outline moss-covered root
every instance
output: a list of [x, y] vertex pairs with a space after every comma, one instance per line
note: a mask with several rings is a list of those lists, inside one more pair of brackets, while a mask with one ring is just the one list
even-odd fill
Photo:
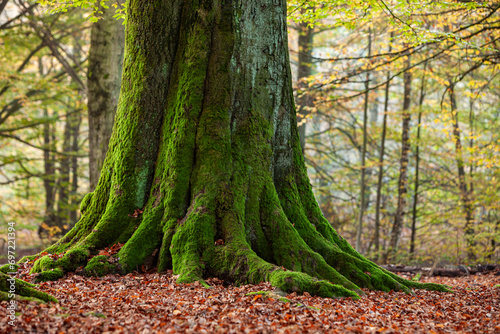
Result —
[[280, 269], [275, 271], [270, 274], [269, 281], [272, 285], [286, 292], [296, 292], [300, 294], [307, 292], [316, 296], [332, 298], [339, 297], [351, 297], [358, 300], [360, 298], [358, 294], [339, 285], [333, 284], [325, 280], [319, 280], [302, 272], [284, 271]]
[[268, 281], [275, 287], [289, 293], [296, 292], [300, 294], [304, 292], [308, 292], [314, 295], [331, 298], [340, 297], [350, 297], [358, 299], [359, 295], [355, 292], [344, 287], [312, 276], [305, 273], [283, 269], [272, 264], [257, 256], [249, 247], [236, 241], [236, 244], [229, 243], [226, 245], [214, 247], [204, 255], [209, 273], [219, 277], [225, 277], [237, 284], [257, 284], [264, 281]]
[[84, 269], [85, 275], [89, 276], [100, 277], [104, 276], [108, 274], [116, 273], [118, 272], [117, 265], [110, 263], [109, 258], [103, 255], [99, 255], [92, 258], [88, 263]]
[[27, 300], [41, 302], [58, 302], [56, 298], [46, 293], [39, 291], [35, 289], [35, 285], [29, 283], [10, 276], [1, 272], [0, 273], [0, 300], [6, 300], [8, 301], [13, 299], [20, 300]]
[[431, 283], [422, 283], [404, 279], [394, 274], [392, 274], [398, 277], [396, 279], [400, 281], [400, 283], [404, 285], [409, 288], [420, 289], [424, 289], [430, 291], [446, 292], [451, 293], [453, 292], [452, 287], [443, 284]]
[[89, 255], [89, 251], [83, 248], [76, 248], [68, 251], [60, 259], [53, 259], [47, 255], [36, 260], [32, 269], [31, 268], [31, 273], [37, 273], [36, 281], [53, 281], [62, 278], [66, 272], [70, 272], [76, 270], [77, 268], [86, 264]]
[[179, 275], [178, 283], [186, 283], [200, 281], [203, 285], [207, 284], [202, 280], [205, 270], [205, 266], [201, 256], [205, 251], [214, 247], [215, 225], [215, 216], [206, 209], [206, 200], [202, 198], [198, 198], [190, 208], [190, 212], [185, 219], [178, 226], [171, 243], [170, 250], [172, 257], [172, 265], [174, 273]]
[[0, 267], [0, 272], [7, 274], [12, 272], [16, 273], [19, 268], [19, 265], [15, 264], [6, 264]]

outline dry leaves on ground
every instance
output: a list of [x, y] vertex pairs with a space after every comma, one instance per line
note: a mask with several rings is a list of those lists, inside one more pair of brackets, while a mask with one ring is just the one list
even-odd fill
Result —
[[263, 295], [246, 295], [250, 292], [274, 290], [269, 284], [247, 285], [239, 287], [227, 286], [217, 279], [208, 279], [213, 289], [205, 289], [198, 283], [179, 285], [175, 283], [175, 277], [169, 272], [165, 274], [151, 273], [133, 273], [125, 276], [111, 275], [101, 278], [88, 278], [73, 274], [58, 281], [40, 284], [40, 290], [53, 294], [59, 299], [60, 304], [37, 304], [33, 302], [19, 302], [17, 316], [14, 328], [8, 324], [6, 302], [2, 302], [0, 309], [0, 332], [45, 333], [104, 333], [108, 332], [129, 333], [167, 333], [174, 332], [197, 333], [219, 332], [224, 333], [333, 333], [337, 332], [362, 333], [500, 333], [500, 277], [491, 274], [456, 278], [423, 278], [428, 282], [436, 282], [453, 286], [455, 294], [416, 290], [415, 295], [392, 292], [388, 293], [365, 291], [366, 295], [361, 300], [341, 299], [329, 299], [293, 294], [289, 295], [290, 303], [285, 303], [275, 298], [269, 298]]

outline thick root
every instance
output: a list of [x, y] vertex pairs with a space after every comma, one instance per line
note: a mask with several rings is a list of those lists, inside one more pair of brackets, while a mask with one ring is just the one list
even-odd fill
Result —
[[46, 293], [39, 291], [35, 289], [36, 285], [31, 284], [27, 282], [12, 277], [0, 271], [0, 300], [4, 300], [9, 301], [13, 299], [18, 300], [27, 300], [41, 302], [58, 302], [56, 298]]
[[[299, 239], [305, 243], [310, 249], [350, 282], [360, 287], [381, 291], [403, 291], [411, 294], [411, 288], [424, 289], [447, 292], [451, 291], [446, 287], [436, 284], [424, 285], [420, 283], [406, 280], [380, 267], [362, 256], [344, 239], [340, 237], [337, 233], [323, 216], [311, 192], [309, 182], [290, 182], [291, 186], [281, 190], [281, 205], [284, 209], [287, 219], [294, 222], [294, 227], [299, 235]], [[294, 180], [301, 179], [294, 176]], [[307, 196], [298, 196], [303, 193]], [[274, 196], [271, 191], [270, 196]]]
[[254, 284], [267, 281], [277, 288], [289, 293], [295, 292], [299, 293], [308, 292], [314, 295], [331, 298], [338, 297], [346, 297], [359, 298], [358, 292], [363, 293], [354, 285], [351, 286], [357, 291], [355, 292], [343, 286], [337, 285], [302, 272], [292, 271], [278, 267], [258, 257], [247, 245], [237, 244], [228, 244], [228, 245], [217, 247], [212, 254], [211, 252], [205, 255], [211, 260], [207, 264], [212, 270], [211, 274], [218, 276], [239, 284], [249, 283]]
[[68, 251], [61, 257], [57, 259], [54, 259], [47, 255], [41, 257], [36, 260], [32, 269], [31, 268], [31, 273], [37, 273], [36, 281], [53, 281], [62, 278], [66, 272], [74, 271], [81, 266], [86, 265], [89, 254], [89, 251], [83, 248], [76, 248]]
[[270, 274], [269, 282], [274, 286], [279, 288], [284, 291], [289, 292], [295, 292], [300, 294], [307, 292], [313, 295], [330, 298], [341, 297], [351, 297], [355, 299], [360, 299], [359, 295], [355, 292], [347, 289], [342, 286], [330, 283], [329, 281], [323, 280], [319, 280], [311, 276], [304, 273], [279, 270], [276, 270]]

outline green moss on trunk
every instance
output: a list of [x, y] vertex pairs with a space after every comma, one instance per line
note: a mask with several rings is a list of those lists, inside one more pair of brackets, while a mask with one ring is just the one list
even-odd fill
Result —
[[[326, 297], [360, 297], [362, 288], [410, 291], [410, 287], [446, 291], [446, 287], [407, 281], [382, 269], [359, 254], [335, 231], [322, 215], [311, 189], [300, 147], [293, 99], [287, 45], [285, 1], [258, 0], [240, 1], [177, 1], [129, 0], [128, 5], [127, 45], [120, 102], [110, 146], [97, 188], [82, 203], [83, 217], [70, 232], [47, 251], [65, 254], [55, 261], [45, 256], [37, 260], [33, 272], [68, 272], [83, 264], [88, 275], [103, 275], [117, 270], [128, 272], [152, 263], [161, 271], [172, 268], [179, 282], [203, 281], [208, 276], [213, 275], [238, 284], [267, 281], [287, 292], [305, 292]], [[87, 263], [89, 257], [119, 241], [125, 244], [118, 253], [119, 265], [104, 256], [95, 256]]]

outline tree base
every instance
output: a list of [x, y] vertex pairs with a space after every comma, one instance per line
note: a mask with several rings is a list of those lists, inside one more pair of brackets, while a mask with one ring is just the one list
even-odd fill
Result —
[[[303, 158], [297, 129], [287, 45], [286, 2], [264, 1], [181, 1], [131, 1], [127, 11], [127, 43], [120, 99], [108, 151], [96, 189], [84, 198], [81, 206], [82, 218], [69, 233], [45, 252], [64, 255], [56, 258], [44, 257], [37, 259], [33, 268], [44, 279], [51, 279], [83, 266], [88, 274], [98, 275], [113, 271], [127, 273], [145, 266], [155, 266], [160, 272], [172, 268], [180, 283], [199, 281], [206, 286], [205, 277], [214, 276], [237, 284], [268, 282], [286, 292], [308, 293], [324, 297], [359, 297], [363, 288], [386, 291], [401, 290], [410, 293], [412, 287], [448, 291], [446, 287], [407, 281], [367, 260], [342, 239], [323, 216], [314, 197]], [[113, 258], [98, 257], [100, 251], [119, 243], [124, 245]]]
[[[0, 301], [10, 301], [14, 300], [19, 301], [52, 302], [58, 302], [56, 298], [46, 293], [36, 290], [36, 285], [32, 284], [10, 276], [6, 273], [11, 271], [11, 265], [5, 265], [0, 268]], [[16, 265], [16, 270], [18, 268]]]
[[[214, 276], [238, 284], [257, 284], [264, 281], [270, 282], [274, 286], [288, 293], [295, 292], [301, 294], [305, 292], [322, 297], [346, 297], [359, 298], [363, 293], [360, 287], [383, 291], [395, 290], [411, 293], [411, 288], [450, 292], [448, 287], [436, 284], [427, 284], [406, 280], [382, 268], [360, 256], [342, 239], [342, 244], [348, 252], [342, 251], [338, 245], [314, 251], [309, 248], [293, 227], [279, 228], [279, 234], [294, 242], [280, 249], [274, 245], [274, 256], [281, 250], [281, 266], [270, 263], [257, 255], [248, 245], [244, 239], [235, 238], [227, 244], [220, 238], [213, 246], [201, 252], [192, 244], [181, 235], [172, 237], [167, 259], [162, 258], [158, 249], [140, 261], [142, 269], [146, 262], [148, 267], [157, 262], [159, 272], [172, 268], [168, 265], [175, 263], [174, 273], [179, 275], [177, 282], [182, 283], [200, 282], [203, 286], [209, 287], [204, 278]], [[96, 247], [77, 245], [69, 246], [67, 251], [56, 257], [47, 255], [36, 259], [31, 273], [38, 273], [36, 281], [57, 280], [66, 274], [84, 266], [83, 273], [88, 276], [102, 276], [112, 273], [124, 274], [139, 268], [137, 264], [137, 253], [143, 251], [142, 247], [136, 249], [132, 246], [141, 244], [134, 241], [126, 245], [115, 255], [100, 255], [90, 256], [99, 252]], [[175, 257], [177, 249], [176, 241], [183, 246], [184, 254], [176, 262]], [[200, 239], [200, 229], [194, 229], [189, 234], [193, 240]]]

